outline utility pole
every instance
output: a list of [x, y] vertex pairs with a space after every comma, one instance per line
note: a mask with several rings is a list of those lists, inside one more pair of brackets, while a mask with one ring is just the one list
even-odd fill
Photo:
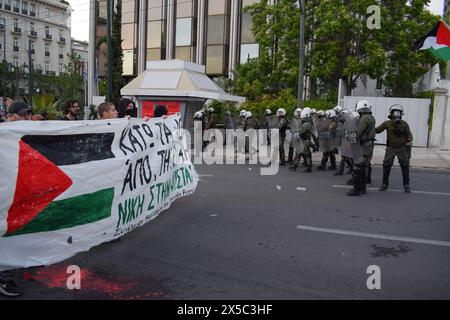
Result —
[[29, 82], [28, 86], [29, 96], [29, 105], [31, 108], [32, 110], [33, 106], [32, 95], [34, 90], [33, 87], [33, 71], [32, 54], [31, 49], [32, 51], [32, 42], [30, 39], [29, 42], [28, 55], [29, 75]]
[[304, 56], [305, 54], [304, 33], [305, 5], [304, 0], [299, 0], [300, 10], [300, 35], [299, 58], [299, 67], [298, 90], [298, 107], [301, 108], [303, 104], [304, 79]]
[[112, 89], [113, 91], [112, 84], [112, 16], [113, 0], [107, 0], [107, 51], [108, 49], [107, 58], [107, 98], [105, 99], [111, 99], [112, 95]]
[[0, 18], [3, 22], [3, 27], [4, 25], [3, 32], [3, 36], [4, 34], [3, 41], [3, 83], [3, 97], [6, 97], [6, 85], [7, 87], [6, 78], [7, 69], [6, 62], [7, 64], [6, 59], [6, 19], [4, 18]]

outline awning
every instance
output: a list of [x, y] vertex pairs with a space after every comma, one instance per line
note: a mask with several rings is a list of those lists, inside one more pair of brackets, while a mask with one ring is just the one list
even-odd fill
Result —
[[229, 95], [205, 74], [205, 67], [201, 65], [179, 60], [164, 60], [148, 62], [146, 70], [121, 89], [121, 95], [128, 96], [173, 97], [182, 98], [182, 97], [206, 99], [212, 99], [224, 101], [244, 102], [246, 98], [239, 96]]

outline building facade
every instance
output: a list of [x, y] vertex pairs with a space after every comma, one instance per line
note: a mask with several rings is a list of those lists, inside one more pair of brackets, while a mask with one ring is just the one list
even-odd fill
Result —
[[[232, 72], [237, 64], [244, 63], [250, 58], [257, 57], [260, 52], [251, 32], [252, 22], [251, 16], [243, 12], [243, 8], [254, 3], [259, 0], [134, 0], [122, 0], [122, 44], [124, 59], [123, 68], [125, 76], [135, 76], [144, 70], [147, 61], [178, 59], [205, 65], [207, 75], [214, 77], [232, 77]], [[97, 43], [106, 36], [106, 0], [96, 0], [95, 8], [91, 7], [91, 22], [93, 13], [95, 17], [95, 31], [93, 27], [90, 32], [95, 32], [95, 37]], [[96, 50], [96, 59], [98, 66], [98, 73], [100, 77], [105, 76], [106, 52], [106, 44], [101, 44]]]
[[[70, 20], [71, 14], [68, 2], [57, 0], [0, 0], [0, 42], [1, 46], [0, 55], [1, 60], [5, 59], [9, 66], [13, 68], [21, 67], [27, 72], [29, 61], [29, 51], [31, 54], [31, 58], [35, 72], [42, 73], [49, 76], [53, 76], [64, 72], [64, 67], [68, 61], [68, 55], [71, 51]], [[20, 93], [26, 93], [28, 90], [25, 81], [20, 83]]]
[[449, 22], [450, 24], [450, 0], [444, 0], [444, 11], [443, 16], [448, 24]]
[[72, 53], [74, 53], [78, 55], [81, 63], [80, 66], [79, 74], [82, 75], [85, 73], [87, 78], [88, 63], [88, 50], [89, 46], [88, 42], [84, 41], [77, 40], [72, 38], [71, 41], [71, 47]]

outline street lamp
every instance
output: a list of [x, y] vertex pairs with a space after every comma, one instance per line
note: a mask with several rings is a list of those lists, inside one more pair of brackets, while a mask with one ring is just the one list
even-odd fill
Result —
[[6, 66], [6, 19], [4, 18], [0, 18], [3, 22], [3, 35], [4, 33], [3, 42], [3, 50], [4, 48], [3, 57], [3, 97], [7, 96], [6, 95], [6, 71], [7, 73]]
[[304, 76], [304, 50], [305, 52], [304, 43], [304, 25], [305, 5], [304, 0], [299, 0], [300, 12], [300, 35], [299, 58], [299, 67], [298, 90], [298, 108], [302, 107], [303, 101]]

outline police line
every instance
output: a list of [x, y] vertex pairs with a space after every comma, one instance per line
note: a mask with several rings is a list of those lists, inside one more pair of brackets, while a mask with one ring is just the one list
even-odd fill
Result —
[[99, 244], [113, 240], [153, 219], [162, 211], [168, 208], [175, 199], [193, 193], [198, 183], [198, 176], [189, 158], [185, 133], [180, 124], [180, 115], [148, 120], [134, 119], [122, 119], [72, 122], [59, 121], [39, 122], [16, 122], [4, 124], [0, 126], [0, 249], [0, 271], [4, 270], [57, 263]]

